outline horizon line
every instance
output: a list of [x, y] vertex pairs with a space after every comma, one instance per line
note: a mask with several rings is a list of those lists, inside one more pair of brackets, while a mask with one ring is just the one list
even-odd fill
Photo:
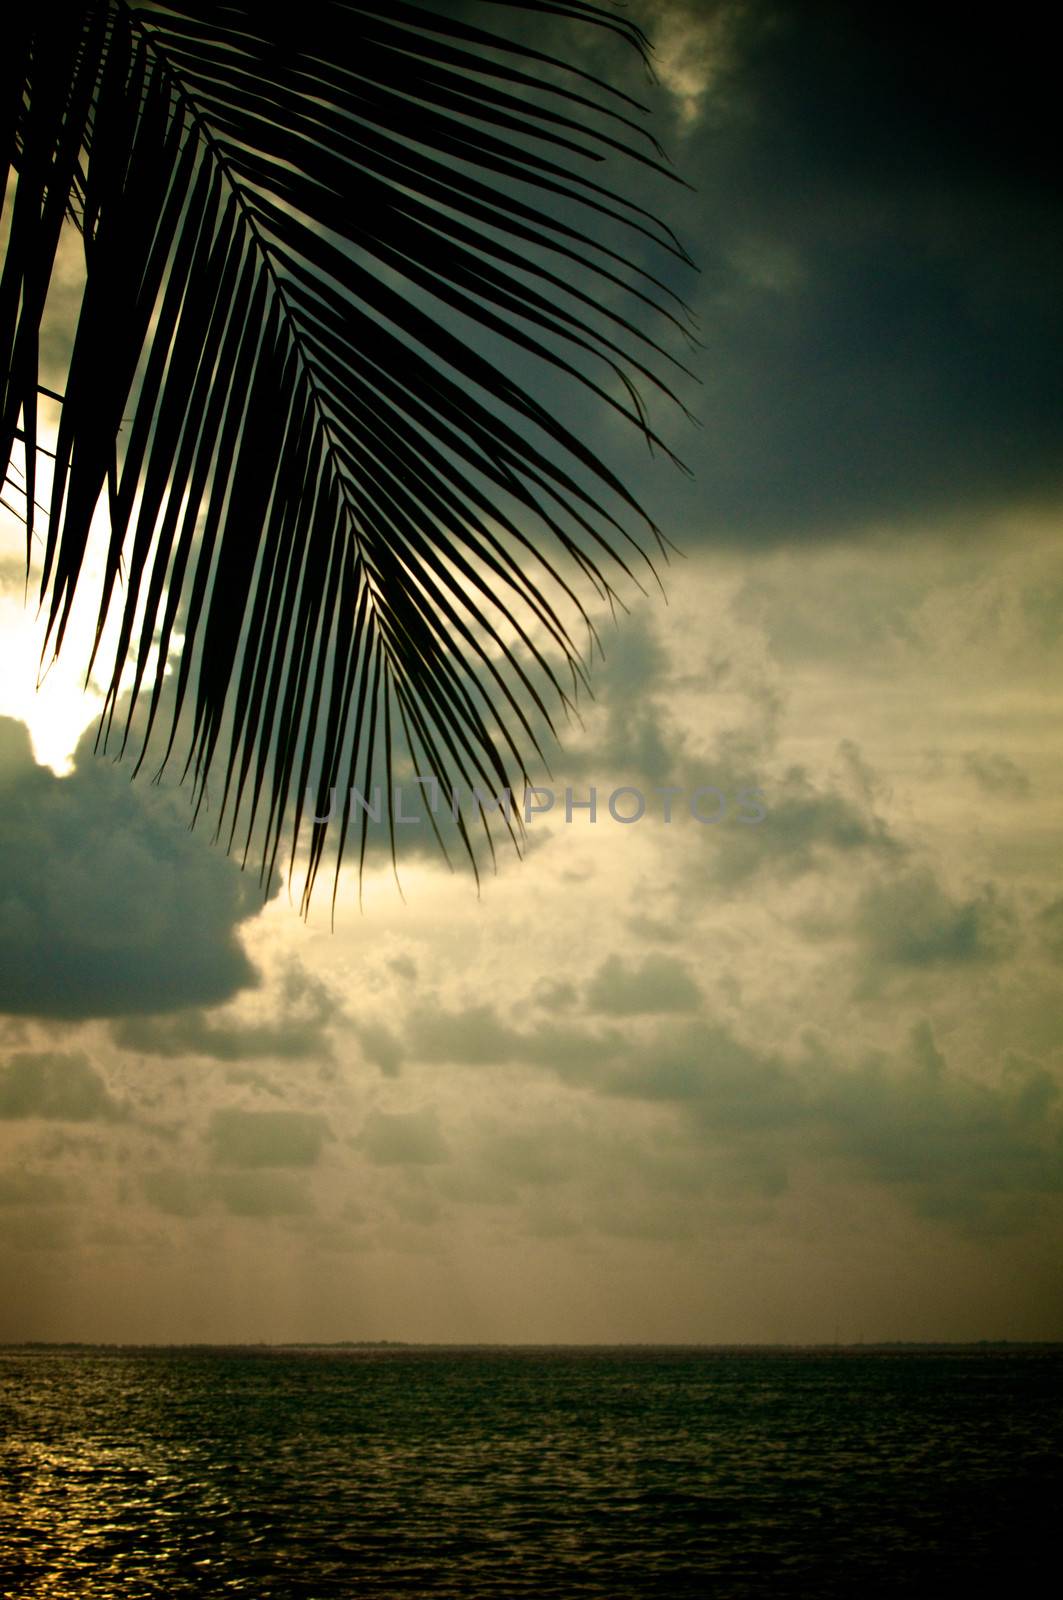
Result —
[[1063, 1348], [1063, 1338], [989, 1338], [972, 1339], [884, 1339], [789, 1341], [726, 1341], [628, 1340], [616, 1342], [581, 1340], [520, 1341], [361, 1339], [333, 1340], [128, 1340], [24, 1339], [0, 1340], [0, 1350], [45, 1349], [125, 1350], [160, 1349], [296, 1350], [300, 1349], [511, 1350], [695, 1350], [718, 1351], [751, 1350], [793, 1350], [978, 1349], [990, 1347], [1031, 1348]]

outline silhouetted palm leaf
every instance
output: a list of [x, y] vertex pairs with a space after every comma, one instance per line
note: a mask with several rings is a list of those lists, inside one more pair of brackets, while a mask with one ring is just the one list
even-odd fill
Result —
[[[5, 25], [3, 157], [18, 170], [0, 295], [1, 459], [24, 441], [27, 537], [33, 538], [39, 330], [64, 218], [82, 229], [87, 276], [62, 402], [42, 560], [50, 649], [61, 647], [96, 505], [106, 494], [111, 528], [95, 648], [119, 583], [121, 622], [103, 723], [109, 733], [127, 659], [135, 668], [122, 745], [140, 692], [148, 694], [145, 743], [163, 703], [163, 668], [182, 632], [164, 760], [187, 708], [197, 809], [212, 763], [225, 761], [221, 816], [264, 831], [264, 869], [272, 870], [284, 826], [293, 824], [293, 859], [306, 789], [365, 785], [379, 758], [388, 766], [400, 727], [416, 769], [498, 789], [537, 747], [531, 708], [552, 728], [545, 695], [567, 701], [558, 660], [579, 680], [582, 659], [553, 601], [584, 607], [543, 544], [546, 538], [601, 597], [613, 598], [602, 563], [643, 548], [624, 517], [657, 532], [610, 470], [547, 408], [463, 334], [467, 326], [555, 369], [631, 419], [655, 445], [633, 379], [665, 387], [653, 368], [665, 352], [609, 303], [618, 287], [679, 325], [680, 304], [668, 286], [609, 247], [608, 226], [620, 223], [677, 260], [687, 259], [669, 232], [583, 170], [609, 150], [664, 171], [639, 145], [634, 104], [600, 81], [444, 13], [394, 1], [300, 0], [284, 23], [272, 5], [114, 0], [19, 9]], [[530, 0], [516, 9], [608, 29], [644, 52], [640, 30], [586, 0]], [[313, 824], [305, 896], [321, 861], [326, 825]], [[485, 15], [512, 0], [484, 0]]]

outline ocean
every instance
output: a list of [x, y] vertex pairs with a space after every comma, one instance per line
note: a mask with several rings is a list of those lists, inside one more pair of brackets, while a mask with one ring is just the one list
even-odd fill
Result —
[[1056, 1347], [768, 1349], [527, 1347], [99, 1348], [41, 1346], [0, 1349], [0, 1594], [8, 1600], [120, 1600], [235, 1595], [297, 1600], [331, 1596], [481, 1600], [619, 1600], [802, 1596], [810, 1600], [909, 1594], [978, 1578], [1020, 1594], [1040, 1592], [1039, 1563], [1058, 1571], [1057, 1523], [1063, 1510], [1063, 1351]]

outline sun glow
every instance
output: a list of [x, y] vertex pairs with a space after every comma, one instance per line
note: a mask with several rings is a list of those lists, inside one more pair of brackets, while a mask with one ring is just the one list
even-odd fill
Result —
[[[43, 542], [35, 531], [29, 575], [25, 565], [25, 528], [19, 516], [24, 507], [22, 461], [15, 461], [16, 475], [4, 488], [5, 507], [0, 508], [0, 714], [15, 718], [28, 726], [36, 760], [61, 777], [71, 773], [74, 753], [83, 733], [97, 721], [104, 707], [107, 675], [113, 659], [121, 613], [121, 579], [116, 589], [91, 675], [86, 676], [96, 630], [98, 597], [104, 577], [108, 536], [108, 510], [102, 499], [95, 516], [60, 656], [47, 641], [48, 608], [39, 599]], [[36, 500], [46, 503], [50, 490], [50, 459], [41, 453]], [[43, 415], [40, 442], [45, 451], [54, 447], [57, 416]], [[135, 665], [128, 661], [121, 678], [123, 688], [132, 683]], [[148, 661], [146, 682], [154, 676], [156, 653], [153, 649]], [[59, 408], [45, 402], [55, 414]]]

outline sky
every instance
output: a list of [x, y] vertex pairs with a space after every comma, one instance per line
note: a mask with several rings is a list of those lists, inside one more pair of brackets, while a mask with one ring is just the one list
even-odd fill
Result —
[[[105, 1341], [783, 1342], [1063, 1338], [1063, 912], [1061, 298], [1063, 202], [1049, 143], [1048, 53], [1004, 17], [985, 40], [939, 20], [907, 33], [844, 6], [632, 0], [657, 43], [658, 86], [649, 90], [620, 51], [554, 24], [538, 33], [648, 98], [655, 130], [689, 188], [637, 178], [701, 267], [680, 285], [699, 319], [695, 426], [662, 404], [653, 419], [695, 475], [687, 480], [602, 413], [580, 414], [591, 444], [612, 455], [679, 553], [617, 619], [599, 617], [605, 656], [551, 766], [555, 805], [530, 819], [523, 860], [499, 847], [497, 874], [447, 870], [423, 826], [410, 830], [398, 892], [385, 851], [372, 847], [360, 909], [356, 870], [341, 876], [334, 931], [323, 891], [305, 923], [283, 883], [263, 891], [190, 815], [185, 792], [93, 754], [99, 687], [83, 688], [88, 609], [38, 690], [39, 623], [24, 602], [23, 533], [5, 513], [0, 542], [0, 1338]], [[638, 821], [618, 821], [607, 801], [621, 787], [646, 799]], [[564, 807], [596, 790], [597, 815]]]

